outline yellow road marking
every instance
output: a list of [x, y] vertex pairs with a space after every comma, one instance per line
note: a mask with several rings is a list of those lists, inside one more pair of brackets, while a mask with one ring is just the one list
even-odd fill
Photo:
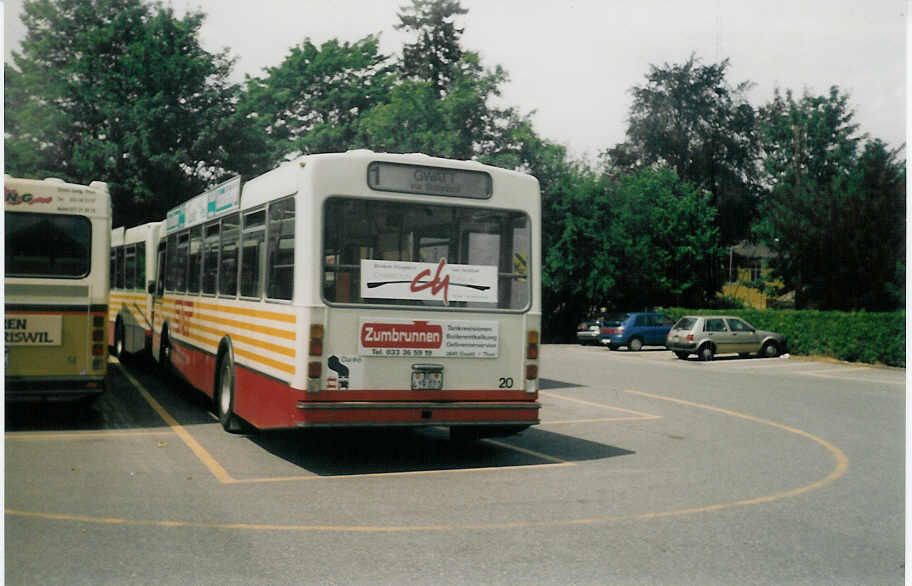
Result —
[[[211, 523], [162, 520], [141, 520], [111, 517], [33, 512], [6, 508], [4, 514], [19, 517], [113, 525], [164, 527], [176, 527], [262, 531], [325, 532], [417, 532], [492, 529], [507, 529], [591, 525], [627, 520], [648, 520], [666, 517], [690, 515], [767, 503], [819, 489], [844, 475], [848, 468], [848, 459], [841, 450], [829, 442], [802, 430], [750, 415], [722, 408], [635, 390], [627, 390], [628, 393], [715, 412], [768, 426], [792, 433], [815, 442], [827, 449], [835, 459], [835, 467], [827, 476], [820, 480], [797, 488], [759, 497], [715, 504], [705, 506], [629, 515], [619, 515], [559, 520], [455, 525], [447, 524], [408, 526], [352, 526], [285, 524]], [[132, 376], [124, 372], [153, 407], [191, 448], [200, 457], [199, 449], [222, 473], [227, 483], [237, 483], [208, 454], [148, 393]], [[516, 446], [495, 442], [515, 450]], [[274, 482], [282, 479], [278, 479], [259, 479]], [[570, 465], [569, 462], [558, 461], [564, 465]], [[386, 472], [375, 476], [389, 476]], [[430, 473], [440, 471], [424, 471]]]
[[597, 403], [580, 399], [555, 394], [547, 392], [539, 391], [539, 394], [545, 396], [564, 400], [585, 405], [629, 413], [636, 415], [638, 419], [659, 419], [663, 417], [661, 416], [647, 413], [619, 407]]
[[173, 432], [170, 430], [110, 430], [110, 431], [88, 432], [7, 432], [4, 437], [6, 441], [15, 440], [40, 440], [63, 439], [102, 439], [132, 437], [171, 435]]
[[226, 484], [234, 483], [233, 479], [215, 458], [210, 455], [208, 451], [167, 412], [151, 395], [137, 379], [124, 369], [120, 370], [134, 386], [146, 401], [159, 415], [197, 457], [221, 483]]
[[805, 431], [772, 421], [730, 410], [693, 402], [635, 390], [627, 390], [628, 393], [711, 411], [769, 426], [792, 433], [815, 442], [827, 449], [833, 457], [835, 462], [835, 467], [826, 477], [816, 482], [794, 489], [755, 498], [688, 509], [640, 515], [639, 518], [651, 518], [713, 511], [735, 507], [765, 503], [809, 492], [820, 488], [834, 481], [844, 475], [848, 468], [848, 459], [840, 449], [826, 441]]

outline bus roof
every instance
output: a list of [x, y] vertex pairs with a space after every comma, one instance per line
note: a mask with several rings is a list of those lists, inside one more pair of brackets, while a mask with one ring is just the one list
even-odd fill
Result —
[[69, 214], [98, 217], [109, 217], [111, 213], [111, 203], [107, 183], [93, 180], [88, 186], [66, 182], [56, 178], [49, 178], [42, 180], [15, 178], [5, 174], [4, 181], [5, 204], [3, 209], [7, 212], [35, 212]]
[[283, 163], [270, 171], [242, 183], [239, 175], [168, 210], [166, 232], [171, 233], [221, 216], [229, 212], [251, 208], [268, 201], [294, 194], [298, 190], [301, 173], [309, 167], [327, 170], [325, 177], [331, 181], [351, 180], [351, 163], [364, 165], [363, 189], [403, 194], [412, 193], [435, 196], [450, 195], [442, 192], [409, 191], [406, 182], [397, 178], [388, 184], [369, 184], [368, 166], [374, 163], [385, 163], [401, 168], [425, 168], [440, 171], [454, 170], [465, 183], [466, 193], [459, 196], [482, 200], [489, 198], [497, 183], [502, 181], [514, 185], [525, 182], [533, 182], [538, 187], [537, 179], [527, 174], [471, 161], [440, 158], [418, 153], [405, 154], [379, 153], [364, 148], [340, 153], [326, 153], [305, 155]]

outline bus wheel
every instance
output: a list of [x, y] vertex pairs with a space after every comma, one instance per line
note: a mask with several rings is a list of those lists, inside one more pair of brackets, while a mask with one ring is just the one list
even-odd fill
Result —
[[114, 356], [120, 359], [123, 357], [124, 347], [124, 329], [123, 322], [119, 319], [118, 319], [115, 326], [114, 339], [113, 352]]
[[159, 358], [159, 363], [165, 375], [170, 377], [171, 373], [171, 350], [169, 338], [166, 330], [164, 330], [161, 338]]
[[215, 402], [220, 423], [225, 430], [231, 433], [236, 433], [242, 431], [241, 426], [236, 415], [234, 413], [234, 372], [233, 363], [229, 354], [225, 353], [221, 359], [217, 370], [216, 391]]

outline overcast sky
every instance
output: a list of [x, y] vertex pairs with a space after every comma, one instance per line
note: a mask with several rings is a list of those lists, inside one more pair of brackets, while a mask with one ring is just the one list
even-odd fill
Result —
[[[643, 83], [650, 65], [683, 63], [693, 52], [705, 65], [729, 58], [728, 82], [733, 85], [748, 79], [756, 84], [748, 97], [755, 107], [769, 101], [776, 87], [821, 95], [833, 84], [848, 92], [861, 130], [896, 147], [905, 142], [906, 34], [907, 0], [694, 0], [683, 2], [662, 0], [461, 0], [469, 13], [460, 20], [464, 27], [463, 48], [480, 53], [484, 66], [502, 65], [512, 78], [504, 92], [504, 101], [525, 113], [535, 110], [534, 121], [540, 136], [568, 146], [573, 155], [594, 158], [600, 151], [624, 140], [631, 87]], [[290, 48], [308, 37], [317, 45], [332, 38], [353, 42], [369, 34], [380, 34], [382, 51], [397, 55], [408, 36], [394, 29], [397, 11], [411, 0], [166, 0], [180, 15], [188, 8], [200, 9], [209, 16], [202, 30], [202, 43], [210, 52], [226, 48], [236, 57], [235, 79], [263, 74], [263, 68], [280, 64]], [[5, 59], [25, 34], [19, 18], [23, 0], [5, 1]]]

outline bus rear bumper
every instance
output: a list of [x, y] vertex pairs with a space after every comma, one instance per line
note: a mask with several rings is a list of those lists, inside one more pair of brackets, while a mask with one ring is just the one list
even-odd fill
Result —
[[9, 403], [30, 402], [42, 402], [73, 401], [94, 398], [102, 394], [106, 391], [108, 384], [107, 378], [103, 376], [79, 377], [24, 377], [6, 376], [5, 381], [5, 401]]
[[536, 402], [517, 403], [475, 402], [346, 402], [323, 403], [299, 400], [296, 426], [300, 428], [357, 427], [412, 427], [435, 426], [528, 426], [540, 423], [538, 416], [540, 405]]

